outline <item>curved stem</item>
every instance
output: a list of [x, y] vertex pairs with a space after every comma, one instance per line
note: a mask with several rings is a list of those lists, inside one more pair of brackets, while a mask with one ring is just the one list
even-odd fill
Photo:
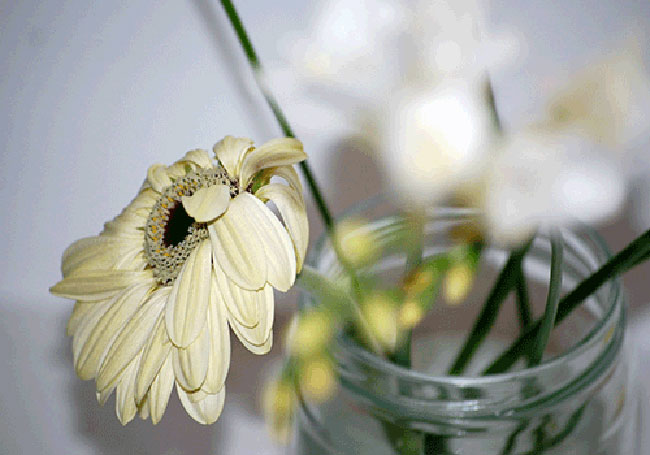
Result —
[[[238, 14], [233, 4], [230, 0], [220, 0], [222, 6], [236, 34], [240, 44], [252, 69], [256, 79], [257, 84], [263, 95], [283, 133], [287, 137], [295, 137], [292, 129], [285, 115], [274, 96], [266, 85], [261, 80], [262, 66], [248, 35]], [[301, 161], [299, 165], [326, 229], [330, 234], [333, 227], [333, 220], [331, 214], [310, 167], [306, 161]]]

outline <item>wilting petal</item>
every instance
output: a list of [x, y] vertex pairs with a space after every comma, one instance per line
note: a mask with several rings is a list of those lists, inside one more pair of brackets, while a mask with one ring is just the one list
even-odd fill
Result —
[[207, 323], [199, 336], [199, 337], [186, 348], [178, 348], [174, 347], [172, 351], [174, 371], [177, 382], [186, 390], [191, 391], [199, 389], [204, 382], [208, 368], [210, 349], [210, 331]]
[[64, 277], [70, 276], [78, 270], [82, 275], [84, 270], [110, 270], [121, 260], [123, 256], [127, 255], [134, 250], [142, 250], [142, 240], [128, 238], [108, 236], [97, 236], [78, 240], [68, 247], [63, 255], [61, 269]]
[[216, 297], [219, 301], [219, 305], [224, 304], [232, 316], [237, 319], [239, 323], [246, 327], [253, 328], [259, 323], [258, 304], [257, 302], [263, 290], [251, 291], [241, 288], [227, 277], [220, 267], [215, 265], [213, 269], [213, 282], [212, 287], [217, 293]]
[[81, 379], [87, 380], [95, 377], [107, 351], [122, 329], [145, 301], [151, 287], [150, 283], [145, 282], [131, 287], [114, 300], [109, 309], [102, 316], [94, 327], [82, 349], [75, 365], [77, 373]]
[[274, 313], [273, 308], [274, 304], [273, 295], [273, 291], [270, 285], [264, 287], [264, 299], [260, 301], [260, 308], [258, 309], [261, 317], [260, 322], [255, 328], [247, 328], [243, 326], [235, 319], [231, 317], [229, 319], [230, 324], [234, 332], [245, 347], [252, 352], [259, 355], [267, 353], [270, 349], [272, 345], [272, 329]]
[[164, 188], [172, 184], [171, 180], [167, 172], [167, 166], [160, 164], [155, 164], [150, 166], [147, 172], [147, 180], [153, 189], [158, 192], [162, 192]]
[[74, 306], [72, 314], [70, 317], [66, 326], [66, 334], [69, 336], [73, 336], [81, 324], [92, 311], [100, 302], [93, 303], [81, 302], [76, 302]]
[[204, 240], [192, 252], [180, 272], [173, 286], [166, 308], [166, 327], [171, 340], [176, 346], [186, 347], [196, 339], [205, 325], [211, 280], [211, 248], [209, 240]]
[[237, 197], [245, 202], [247, 213], [258, 234], [259, 239], [263, 246], [267, 265], [267, 281], [278, 290], [286, 291], [294, 284], [296, 271], [296, 260], [293, 246], [287, 232], [278, 219], [259, 199], [248, 193], [244, 193]]
[[204, 384], [201, 386], [205, 391], [213, 394], [219, 392], [224, 385], [230, 362], [230, 336], [227, 323], [226, 311], [223, 307], [218, 295], [218, 290], [213, 286], [211, 292], [210, 305], [208, 309], [208, 327], [209, 331], [210, 347], [208, 368]]
[[111, 345], [102, 362], [97, 375], [97, 389], [102, 390], [118, 376], [129, 362], [138, 354], [152, 337], [156, 322], [162, 313], [170, 292], [168, 288], [161, 288], [154, 292], [148, 300], [142, 305], [119, 333]]
[[58, 296], [78, 300], [82, 300], [93, 301], [106, 299], [114, 296], [122, 291], [129, 286], [138, 283], [154, 283], [152, 270], [137, 271], [115, 270], [92, 270], [90, 271], [85, 271], [83, 275], [79, 274], [65, 278], [50, 288], [50, 292]]
[[183, 406], [190, 416], [198, 422], [205, 425], [215, 422], [221, 414], [223, 408], [225, 397], [225, 387], [222, 388], [218, 394], [207, 394], [201, 400], [194, 402], [190, 399], [190, 395], [177, 384], [177, 392]]
[[148, 342], [144, 347], [139, 369], [138, 375], [136, 379], [136, 401], [142, 400], [170, 352], [172, 345], [167, 333], [165, 325], [164, 312], [161, 312], [156, 323], [153, 333]]
[[157, 376], [151, 385], [149, 393], [149, 403], [151, 418], [154, 425], [158, 423], [162, 417], [166, 408], [174, 382], [174, 375], [171, 356], [171, 352], [164, 362]]
[[269, 179], [275, 176], [279, 177], [283, 179], [288, 183], [290, 187], [294, 189], [301, 199], [303, 199], [303, 188], [298, 175], [293, 166], [279, 166], [263, 170], [265, 179]]
[[208, 226], [214, 254], [214, 262], [220, 266], [227, 276], [238, 285], [244, 289], [255, 290], [262, 288], [267, 278], [265, 251], [258, 237], [258, 233], [250, 214], [251, 204], [245, 194], [241, 194], [232, 200], [228, 209], [224, 215]]
[[230, 188], [226, 185], [214, 185], [207, 187], [203, 187], [199, 189], [191, 196], [182, 196], [182, 202], [183, 206], [188, 214], [198, 222], [209, 222], [221, 215], [227, 208], [230, 201]]
[[239, 174], [240, 162], [240, 158], [253, 144], [252, 140], [245, 138], [236, 138], [232, 136], [226, 136], [226, 137], [213, 146], [213, 150], [217, 158], [222, 164], [231, 177], [235, 177]]
[[250, 151], [244, 157], [239, 174], [239, 181], [240, 189], [246, 188], [250, 182], [250, 179], [260, 170], [276, 166], [291, 165], [304, 160], [308, 157], [304, 152], [302, 143], [298, 140], [293, 138], [279, 138], [271, 140], [257, 148]]
[[135, 377], [138, 369], [139, 357], [136, 357], [127, 367], [122, 375], [116, 390], [116, 413], [119, 421], [124, 425], [125, 425], [133, 419], [137, 410], [134, 394], [135, 382]]
[[280, 212], [281, 216], [293, 242], [296, 260], [296, 271], [300, 273], [304, 259], [308, 244], [308, 221], [304, 203], [301, 196], [293, 189], [284, 185], [276, 184], [272, 183], [259, 189], [255, 195], [262, 200], [271, 200], [276, 206]]

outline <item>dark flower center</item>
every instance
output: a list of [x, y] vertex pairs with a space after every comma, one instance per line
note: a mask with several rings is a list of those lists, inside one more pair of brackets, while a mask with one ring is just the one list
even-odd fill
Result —
[[181, 243], [186, 237], [188, 235], [190, 226], [194, 223], [194, 219], [188, 215], [182, 203], [177, 203], [169, 210], [169, 218], [165, 226], [163, 241], [165, 247], [175, 246]]

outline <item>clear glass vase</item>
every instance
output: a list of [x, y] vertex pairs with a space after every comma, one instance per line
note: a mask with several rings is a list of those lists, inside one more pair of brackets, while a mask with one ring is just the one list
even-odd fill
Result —
[[[365, 350], [344, 335], [339, 336], [335, 354], [340, 382], [336, 396], [323, 404], [301, 403], [298, 413], [293, 449], [296, 454], [340, 454], [375, 455], [408, 454], [521, 455], [525, 454], [634, 455], [639, 424], [622, 344], [625, 327], [625, 305], [619, 281], [614, 279], [603, 286], [553, 330], [542, 364], [530, 369], [521, 361], [509, 373], [482, 377], [477, 374], [520, 334], [521, 330], [513, 295], [504, 302], [498, 319], [485, 342], [481, 346], [464, 377], [449, 377], [444, 375], [472, 326], [490, 288], [509, 253], [495, 246], [484, 249], [474, 288], [465, 303], [450, 307], [440, 300], [413, 335], [412, 355], [413, 369], [403, 369]], [[563, 291], [567, 292], [607, 260], [609, 253], [597, 234], [589, 230], [562, 232], [564, 241]], [[543, 313], [550, 270], [550, 240], [540, 234], [534, 242], [524, 264], [533, 312], [537, 318]], [[451, 231], [473, 220], [475, 214], [469, 210], [445, 209], [428, 216], [424, 232], [424, 257], [444, 252], [452, 246]], [[383, 205], [374, 203], [359, 211], [371, 220], [372, 231], [378, 242], [389, 242], [401, 221], [398, 217], [382, 215]], [[321, 272], [330, 275], [341, 273], [330, 244], [323, 238], [312, 252], [309, 262]], [[404, 253], [386, 253], [375, 268], [384, 280], [397, 282], [405, 268]], [[319, 305], [317, 301], [305, 294], [301, 298], [301, 306]]]

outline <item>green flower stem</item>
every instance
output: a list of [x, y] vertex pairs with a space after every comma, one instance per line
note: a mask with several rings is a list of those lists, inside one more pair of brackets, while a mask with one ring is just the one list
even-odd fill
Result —
[[525, 255], [532, 244], [532, 237], [527, 243], [518, 249], [512, 252], [491, 290], [482, 310], [463, 346], [448, 372], [449, 375], [456, 376], [461, 375], [469, 363], [473, 355], [489, 332], [497, 317], [501, 305], [510, 291], [515, 286], [518, 274], [517, 272]]
[[526, 330], [532, 321], [532, 315], [530, 307], [528, 291], [523, 266], [523, 264], [520, 264], [516, 285], [516, 301], [522, 332]]
[[[274, 96], [271, 92], [266, 84], [260, 83], [260, 75], [262, 72], [262, 66], [240, 18], [233, 4], [230, 0], [220, 0], [222, 6], [236, 34], [240, 44], [244, 52], [256, 78], [257, 84], [261, 91], [284, 135], [291, 138], [295, 137], [291, 127], [287, 119]], [[331, 234], [333, 227], [333, 219], [331, 214], [310, 167], [306, 161], [301, 161], [299, 165], [323, 222], [327, 232]]]
[[[606, 282], [650, 258], [650, 229], [633, 241], [625, 248], [609, 260], [599, 269], [583, 281], [572, 291], [560, 300], [554, 325], [558, 325], [582, 302]], [[502, 373], [509, 369], [521, 356], [529, 352], [532, 348], [542, 325], [542, 320], [538, 320], [490, 365], [483, 373], [485, 375]]]
[[559, 299], [562, 283], [563, 242], [561, 235], [558, 230], [551, 235], [551, 264], [549, 288], [547, 297], [545, 313], [542, 319], [541, 325], [536, 338], [532, 352], [528, 359], [528, 366], [531, 367], [538, 365], [541, 361], [553, 328], [558, 309]]

